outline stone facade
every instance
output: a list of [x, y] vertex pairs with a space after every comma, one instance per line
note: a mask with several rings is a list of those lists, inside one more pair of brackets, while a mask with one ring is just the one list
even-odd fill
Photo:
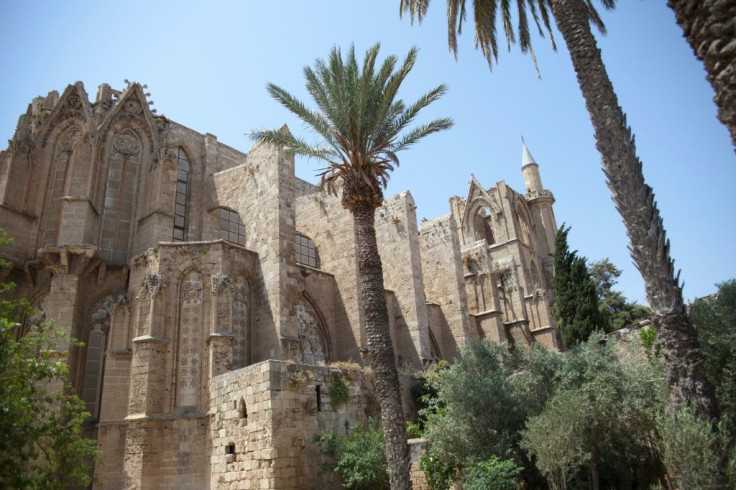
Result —
[[[337, 360], [363, 365], [366, 342], [359, 299], [352, 218], [336, 198], [295, 177], [293, 156], [270, 146], [256, 145], [247, 155], [150, 111], [143, 87], [134, 83], [119, 91], [102, 84], [93, 102], [80, 82], [32, 101], [0, 159], [0, 224], [16, 241], [1, 253], [14, 264], [6, 277], [40, 310], [21, 327], [17, 334], [48, 317], [86, 345], [69, 349], [70, 379], [87, 405], [106, 464], [95, 470], [105, 488], [337, 488], [339, 482], [320, 473], [321, 459], [311, 437], [330, 428], [343, 432], [352, 424], [364, 422], [375, 410], [369, 373], [330, 367]], [[391, 333], [399, 366], [415, 371], [440, 358], [452, 360], [463, 345], [481, 338], [558, 348], [561, 344], [550, 313], [555, 226], [552, 194], [542, 186], [537, 165], [524, 146], [522, 169], [528, 192], [519, 194], [502, 182], [485, 189], [473, 178], [466, 198], [451, 197], [449, 214], [417, 225], [416, 207], [409, 191], [388, 198], [376, 214], [377, 237], [384, 267]], [[335, 376], [347, 379], [351, 395], [346, 404], [332, 406], [330, 392]]]

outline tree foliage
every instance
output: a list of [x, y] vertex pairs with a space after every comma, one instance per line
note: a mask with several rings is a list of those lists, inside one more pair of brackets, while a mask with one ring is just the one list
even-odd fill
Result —
[[722, 416], [730, 420], [733, 429], [736, 430], [736, 279], [731, 279], [717, 285], [719, 291], [714, 295], [695, 300], [690, 306], [690, 314], [694, 325], [698, 332], [698, 336], [705, 358], [705, 365], [708, 378], [715, 386], [721, 410]]
[[606, 487], [646, 486], [656, 480], [659, 475], [657, 458], [651, 451], [656, 416], [666, 397], [664, 374], [659, 363], [641, 363], [633, 356], [626, 356], [622, 361], [617, 357], [613, 346], [603, 340], [602, 334], [597, 333], [566, 356], [558, 372], [557, 388], [539, 415], [533, 416], [527, 421], [521, 444], [536, 461], [538, 467], [555, 487], [564, 488], [576, 477], [592, 487], [599, 483]]
[[338, 475], [344, 488], [372, 490], [388, 489], [389, 485], [383, 433], [375, 419], [371, 419], [367, 426], [357, 425], [352, 427], [345, 436], [340, 436], [333, 430], [329, 430], [317, 438], [322, 453], [330, 459], [322, 468]]
[[515, 463], [513, 459], [501, 460], [495, 456], [491, 456], [489, 459], [478, 463], [470, 467], [466, 473], [466, 480], [463, 486], [464, 490], [515, 490], [519, 487], [518, 482], [518, 476], [522, 472], [522, 468]]
[[646, 486], [661, 479], [664, 470], [655, 447], [657, 414], [661, 412], [667, 394], [661, 362], [638, 362], [635, 355], [618, 357], [614, 346], [604, 340], [601, 333], [596, 333], [586, 342], [580, 342], [570, 353], [548, 351], [536, 345], [509, 350], [507, 345], [483, 341], [463, 347], [460, 360], [431, 379], [437, 390], [437, 398], [431, 405], [439, 408], [427, 417], [425, 434], [429, 450], [420, 463], [433, 489], [443, 489], [458, 481], [483, 481], [496, 463], [510, 461], [521, 469], [516, 477], [527, 487], [543, 486], [544, 478], [554, 486], [576, 485], [590, 488], [594, 479], [604, 487]]
[[591, 263], [589, 269], [591, 277], [596, 285], [596, 290], [603, 323], [604, 331], [609, 332], [615, 331], [627, 326], [646, 319], [651, 316], [651, 309], [638, 303], [629, 301], [621, 292], [613, 289], [622, 271], [606, 258]]
[[733, 488], [736, 483], [736, 449], [733, 445], [734, 436], [728, 420], [724, 418], [717, 423], [697, 417], [691, 407], [685, 406], [678, 409], [669, 408], [659, 414], [656, 425], [658, 434], [656, 446], [661, 456], [671, 486], [678, 488], [696, 488], [700, 489]]
[[498, 344], [483, 340], [463, 348], [461, 358], [449, 368], [440, 371], [433, 380], [437, 391], [437, 400], [429, 405], [437, 408], [427, 417], [425, 435], [430, 447], [420, 464], [433, 488], [447, 488], [451, 482], [467, 477], [471, 468], [494, 457], [503, 460], [513, 460], [515, 465], [523, 468], [523, 479], [534, 482], [539, 475], [519, 446], [520, 432], [527, 418], [540, 410], [554, 385], [552, 381], [561, 358], [559, 353], [547, 351], [536, 345], [529, 349], [520, 348], [511, 353], [506, 344]]
[[600, 312], [596, 290], [596, 286], [589, 274], [585, 258], [577, 255], [577, 251], [570, 252], [567, 239], [570, 228], [563, 225], [556, 234], [554, 263], [555, 267], [554, 287], [555, 293], [555, 301], [553, 307], [553, 313], [564, 342], [568, 347], [587, 339], [593, 331], [603, 328], [603, 320]]
[[[37, 488], [41, 489], [84, 488], [92, 482], [92, 466], [99, 456], [95, 440], [82, 437], [82, 425], [89, 417], [84, 405], [68, 382], [67, 352], [57, 350], [59, 345], [69, 345], [70, 341], [59, 327], [47, 321], [42, 328], [34, 327], [18, 341], [15, 337], [21, 312], [28, 310], [26, 301], [2, 299], [0, 305], [0, 427], [0, 488]], [[2, 293], [12, 290], [13, 284], [3, 284]], [[7, 243], [5, 236], [0, 241]]]

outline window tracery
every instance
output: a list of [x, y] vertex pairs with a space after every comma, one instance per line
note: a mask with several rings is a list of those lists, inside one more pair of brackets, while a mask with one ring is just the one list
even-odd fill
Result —
[[94, 419], [99, 417], [99, 406], [101, 391], [107, 335], [110, 324], [110, 311], [114, 305], [113, 297], [108, 295], [97, 303], [93, 309], [90, 319], [91, 323], [91, 330], [86, 345], [86, 355], [83, 384], [82, 399], [86, 405], [86, 409]]
[[316, 311], [308, 301], [304, 299], [300, 299], [297, 305], [297, 326], [299, 341], [302, 357], [302, 361], [306, 364], [314, 365], [320, 362], [329, 361], [326, 337], [323, 326]]
[[40, 246], [56, 245], [58, 241], [58, 235], [61, 216], [62, 198], [64, 194], [69, 164], [73, 148], [79, 134], [78, 128], [72, 127], [63, 133], [58, 139], [52, 162], [52, 170], [50, 174], [45, 207], [41, 227]]
[[105, 258], [114, 262], [126, 262], [128, 258], [129, 242], [135, 216], [135, 207], [141, 151], [141, 141], [130, 129], [116, 135], [113, 141], [113, 148], [109, 164], [103, 211], [100, 251]]

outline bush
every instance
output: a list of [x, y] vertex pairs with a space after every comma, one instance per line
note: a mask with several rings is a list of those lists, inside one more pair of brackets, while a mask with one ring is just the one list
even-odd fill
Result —
[[323, 465], [323, 470], [337, 474], [340, 478], [344, 488], [360, 490], [361, 489], [389, 489], [389, 483], [385, 453], [383, 432], [375, 419], [370, 419], [367, 426], [358, 425], [351, 428], [346, 436], [339, 436], [333, 429], [316, 438], [322, 453], [331, 459]]
[[466, 490], [514, 490], [518, 488], [518, 475], [522, 472], [522, 468], [517, 465], [512, 459], [502, 460], [494, 456], [488, 459], [470, 467], [465, 473], [466, 481], [463, 487]]
[[666, 388], [661, 367], [658, 363], [638, 363], [633, 356], [621, 361], [616, 357], [613, 346], [605, 342], [600, 334], [594, 334], [589, 340], [564, 357], [564, 362], [559, 372], [558, 388], [546, 404], [542, 413], [529, 419], [523, 432], [522, 445], [536, 461], [537, 466], [554, 486], [563, 488], [575, 481], [576, 473], [580, 484], [591, 484], [595, 479], [604, 487], [646, 486], [657, 481], [662, 474], [656, 456], [652, 454], [652, 432], [656, 423], [656, 416], [666, 397]]
[[335, 410], [349, 401], [349, 388], [348, 383], [344, 376], [337, 374], [333, 374], [332, 386], [330, 392], [331, 405]]
[[[729, 434], [724, 421], [716, 425], [697, 417], [690, 407], [683, 407], [678, 410], [667, 409], [657, 420], [658, 446], [662, 460], [672, 484], [679, 488], [733, 488], [736, 483], [736, 476], [733, 471], [736, 464], [736, 455], [732, 450], [730, 454], [727, 447]], [[722, 464], [726, 471], [721, 472]]]

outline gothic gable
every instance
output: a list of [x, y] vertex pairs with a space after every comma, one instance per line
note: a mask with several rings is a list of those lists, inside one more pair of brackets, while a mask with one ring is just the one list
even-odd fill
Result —
[[37, 133], [41, 147], [45, 147], [48, 142], [51, 134], [59, 131], [54, 131], [59, 126], [67, 127], [74, 125], [88, 130], [88, 124], [91, 117], [92, 111], [87, 94], [81, 81], [68, 86], [58, 101], [45, 118]]
[[155, 117], [150, 110], [148, 101], [141, 85], [137, 83], [132, 83], [120, 95], [117, 101], [104, 118], [98, 129], [98, 134], [102, 135], [102, 148], [109, 134], [114, 133], [126, 127], [134, 129], [138, 136], [147, 141], [151, 155], [157, 155], [159, 150], [159, 129], [163, 130], [166, 122], [164, 117]]

